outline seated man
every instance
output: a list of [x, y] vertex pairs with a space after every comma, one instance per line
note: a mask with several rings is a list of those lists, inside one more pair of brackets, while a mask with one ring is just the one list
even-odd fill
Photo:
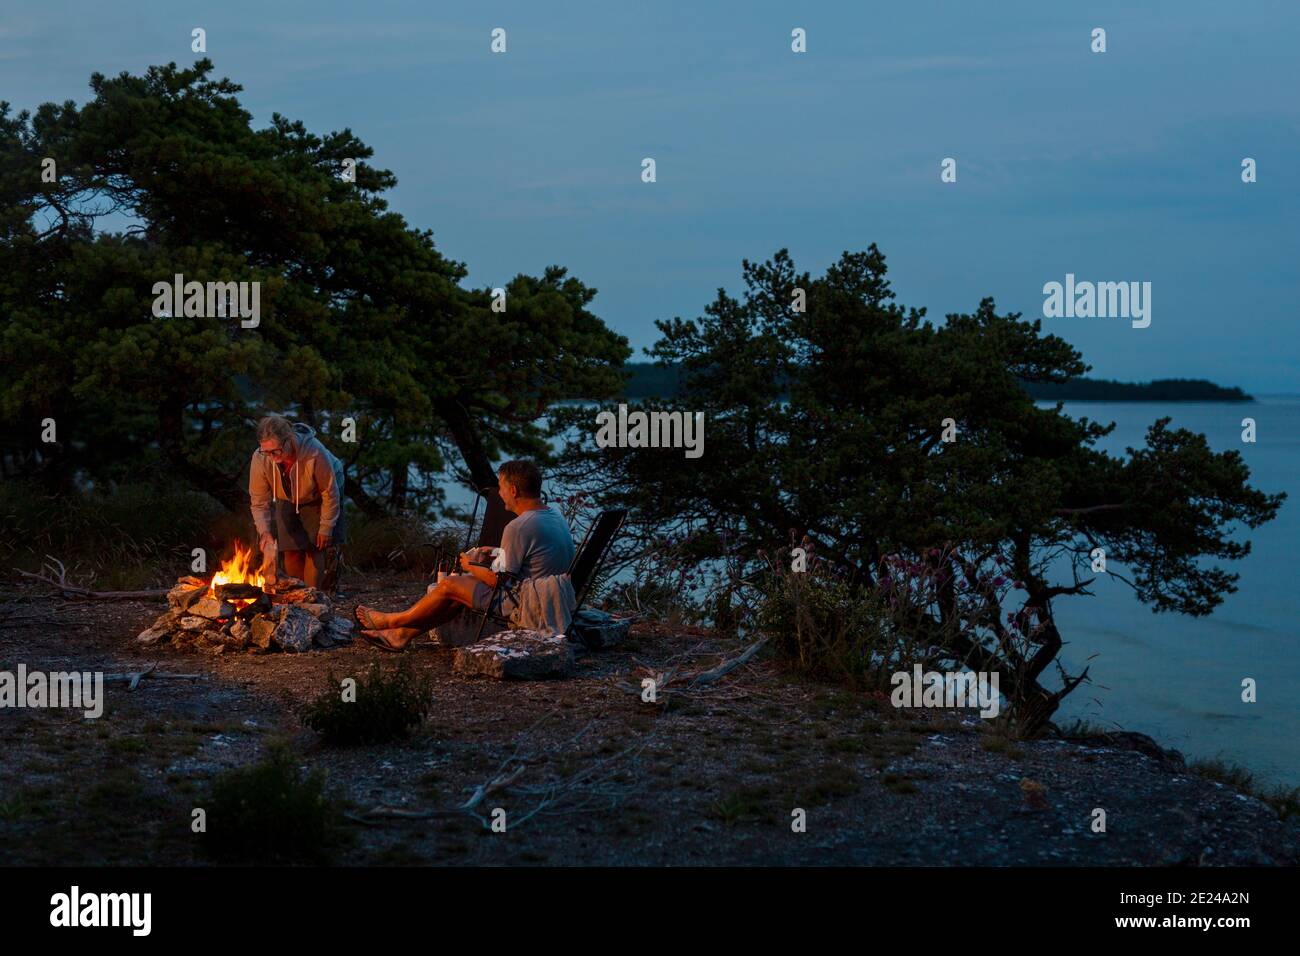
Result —
[[[418, 635], [447, 622], [467, 607], [483, 612], [497, 583], [497, 571], [509, 572], [526, 580], [566, 574], [572, 562], [575, 550], [570, 530], [564, 517], [541, 502], [542, 472], [533, 461], [508, 461], [499, 468], [498, 490], [506, 509], [518, 515], [504, 529], [500, 555], [490, 569], [474, 562], [475, 552], [462, 553], [459, 560], [466, 574], [449, 575], [410, 608], [399, 612], [383, 613], [359, 604], [354, 614], [362, 629], [361, 638], [385, 651], [400, 652]], [[501, 615], [508, 617], [514, 609], [515, 596], [504, 589], [499, 594]]]

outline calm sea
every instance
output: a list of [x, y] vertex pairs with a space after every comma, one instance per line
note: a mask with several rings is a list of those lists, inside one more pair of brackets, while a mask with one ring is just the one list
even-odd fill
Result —
[[[1096, 597], [1060, 598], [1054, 606], [1060, 632], [1070, 642], [1062, 656], [1068, 669], [1076, 669], [1091, 655], [1092, 686], [1083, 685], [1064, 703], [1064, 714], [1145, 733], [1191, 757], [1220, 757], [1241, 764], [1265, 782], [1300, 784], [1300, 592], [1297, 583], [1295, 547], [1300, 538], [1300, 396], [1264, 396], [1255, 404], [1177, 403], [1065, 403], [1066, 415], [1116, 423], [1116, 429], [1100, 447], [1120, 456], [1126, 447], [1141, 447], [1147, 426], [1161, 415], [1172, 416], [1172, 425], [1204, 433], [1213, 451], [1239, 450], [1250, 469], [1252, 486], [1269, 493], [1284, 491], [1289, 495], [1274, 520], [1253, 532], [1241, 526], [1234, 537], [1252, 541], [1252, 553], [1242, 561], [1223, 565], [1240, 576], [1238, 587], [1209, 618], [1152, 612], [1137, 601], [1124, 583], [1100, 576], [1094, 585]], [[1248, 677], [1257, 681], [1257, 703], [1242, 703], [1242, 680]], [[1256, 443], [1243, 443], [1241, 421], [1248, 416], [1256, 421]]]

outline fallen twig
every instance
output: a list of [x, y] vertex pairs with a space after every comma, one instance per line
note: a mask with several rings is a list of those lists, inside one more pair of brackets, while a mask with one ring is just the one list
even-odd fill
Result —
[[157, 662], [153, 662], [149, 666], [137, 672], [105, 674], [102, 679], [106, 682], [116, 682], [123, 681], [129, 683], [128, 690], [135, 690], [143, 679], [176, 679], [195, 680], [200, 678], [204, 675], [198, 673], [190, 674], [180, 674], [156, 671]]
[[67, 581], [67, 572], [64, 563], [49, 555], [45, 557], [54, 564], [43, 565], [48, 574], [41, 574], [14, 569], [20, 576], [46, 584], [68, 597], [109, 600], [129, 600], [152, 599], [165, 596], [169, 593], [168, 589], [155, 589], [131, 591], [98, 591], [72, 584]]
[[[644, 747], [655, 734], [648, 734], [623, 750], [593, 763], [557, 780], [526, 786], [517, 785], [530, 765], [542, 762], [545, 757], [574, 743], [594, 725], [594, 720], [568, 740], [547, 748], [542, 754], [521, 755], [521, 746], [518, 742], [512, 754], [503, 761], [490, 779], [477, 787], [465, 802], [454, 808], [436, 809], [410, 809], [380, 804], [360, 814], [343, 813], [346, 819], [364, 825], [375, 825], [386, 820], [417, 820], [449, 818], [468, 814], [488, 829], [492, 823], [477, 811], [487, 796], [510, 787], [521, 796], [537, 800], [531, 808], [512, 818], [510, 825], [513, 829], [540, 813], [572, 812], [583, 809], [595, 799], [617, 800], [617, 793], [608, 786], [618, 771], [616, 764]], [[554, 714], [548, 714], [539, 724]]]
[[[751, 644], [744, 652], [709, 669], [700, 672], [680, 674], [681, 666], [676, 667], [666, 672], [658, 672], [649, 666], [633, 658], [642, 670], [641, 678], [650, 678], [655, 684], [655, 703], [660, 703], [670, 695], [693, 696], [692, 691], [714, 684], [729, 673], [747, 663], [767, 642], [767, 638], [763, 637]], [[608, 682], [618, 690], [640, 697], [643, 693], [643, 688], [623, 680], [614, 679]]]

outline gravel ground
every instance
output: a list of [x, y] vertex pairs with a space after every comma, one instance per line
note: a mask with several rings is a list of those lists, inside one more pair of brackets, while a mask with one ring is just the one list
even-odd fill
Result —
[[[216, 773], [257, 760], [272, 740], [288, 740], [305, 768], [322, 768], [335, 807], [356, 818], [379, 804], [416, 811], [454, 809], [513, 754], [527, 758], [527, 769], [515, 784], [486, 798], [481, 811], [505, 810], [506, 832], [496, 834], [465, 813], [437, 819], [347, 822], [335, 859], [342, 864], [761, 865], [1294, 865], [1300, 862], [1300, 827], [1257, 799], [1191, 773], [1136, 734], [1091, 741], [1008, 741], [978, 718], [950, 712], [894, 711], [886, 698], [807, 683], [760, 656], [694, 697], [654, 706], [613, 686], [641, 663], [657, 668], [673, 658], [701, 670], [738, 653], [702, 630], [639, 624], [624, 649], [580, 656], [575, 677], [556, 682], [500, 683], [452, 674], [452, 652], [422, 638], [404, 658], [434, 682], [434, 714], [420, 731], [402, 743], [350, 749], [328, 749], [296, 718], [297, 707], [322, 691], [327, 676], [359, 675], [373, 663], [392, 668], [397, 659], [362, 645], [301, 655], [183, 655], [170, 650], [139, 651], [131, 639], [158, 616], [162, 602], [62, 602], [11, 589], [21, 611], [0, 624], [0, 669], [132, 671], [157, 660], [160, 671], [203, 674], [199, 681], [145, 681], [136, 691], [110, 684], [103, 718], [88, 721], [69, 711], [0, 710], [0, 864], [205, 863], [189, 823]], [[369, 575], [349, 578], [348, 610], [357, 600], [383, 607], [406, 603], [422, 590], [418, 579]], [[593, 767], [600, 771], [594, 784], [564, 786]], [[1106, 833], [1092, 832], [1096, 809], [1105, 810]]]

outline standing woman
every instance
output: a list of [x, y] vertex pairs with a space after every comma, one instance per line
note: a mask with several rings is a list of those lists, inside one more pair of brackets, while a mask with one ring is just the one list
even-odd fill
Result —
[[337, 583], [339, 547], [343, 542], [345, 530], [342, 505], [343, 465], [315, 436], [314, 429], [303, 423], [292, 423], [282, 416], [270, 415], [260, 420], [257, 429], [259, 449], [252, 454], [249, 476], [250, 505], [265, 566], [274, 560], [277, 550], [283, 559], [283, 572], [323, 591], [334, 592]]

